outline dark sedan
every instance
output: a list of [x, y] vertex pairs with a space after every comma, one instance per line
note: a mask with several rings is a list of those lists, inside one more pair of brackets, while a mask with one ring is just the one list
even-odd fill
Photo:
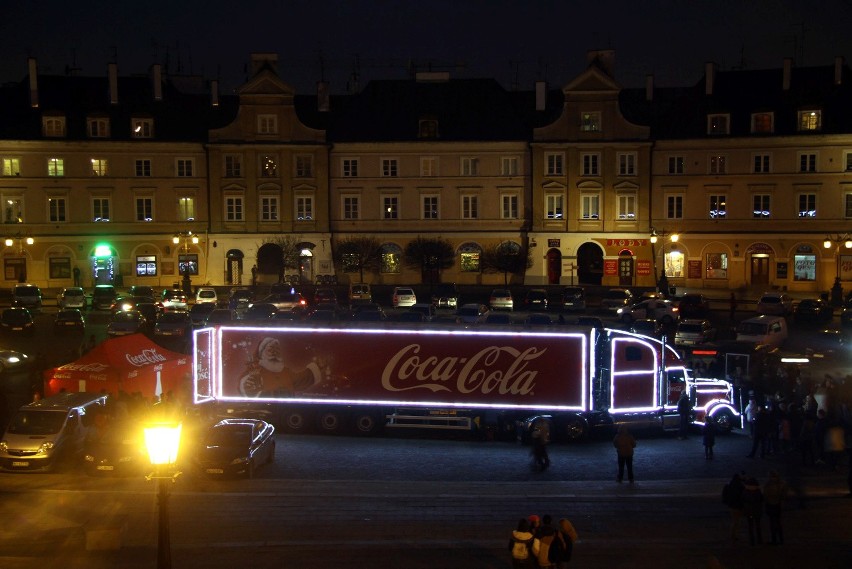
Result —
[[265, 421], [254, 419], [240, 419], [234, 418], [221, 420], [210, 428], [204, 436], [204, 441], [194, 457], [194, 463], [202, 473], [209, 475], [244, 475], [250, 479], [254, 476], [256, 468], [263, 464], [273, 462], [275, 452], [274, 427]]
[[0, 314], [0, 328], [4, 333], [11, 334], [20, 334], [33, 335], [35, 332], [35, 326], [34, 321], [30, 312], [27, 308], [19, 307], [11, 307], [3, 310], [2, 314]]
[[167, 337], [190, 338], [192, 331], [192, 320], [188, 312], [164, 312], [158, 318], [154, 327], [154, 336]]
[[59, 334], [69, 333], [82, 334], [85, 332], [85, 318], [79, 309], [62, 309], [57, 312], [54, 321], [54, 333]]
[[108, 336], [112, 337], [129, 335], [142, 332], [146, 324], [146, 319], [141, 313], [135, 310], [127, 311], [120, 310], [113, 313], [107, 326], [107, 332]]
[[209, 314], [216, 309], [216, 303], [205, 302], [203, 303], [198, 303], [192, 306], [189, 311], [190, 317], [194, 326], [199, 327], [204, 325]]
[[821, 323], [830, 322], [833, 316], [833, 310], [829, 303], [822, 299], [818, 298], [814, 299], [802, 299], [796, 306], [794, 310], [794, 318], [797, 323]]
[[129, 421], [109, 421], [98, 418], [95, 422], [95, 427], [85, 441], [83, 448], [84, 466], [88, 475], [100, 474], [137, 475], [142, 473], [143, 469], [150, 465], [143, 439], [142, 430], [136, 423]]

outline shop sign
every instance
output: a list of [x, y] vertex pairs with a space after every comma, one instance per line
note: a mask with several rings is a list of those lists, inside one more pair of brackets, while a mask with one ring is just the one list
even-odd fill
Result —
[[608, 259], [604, 261], [604, 276], [614, 276], [618, 274], [618, 261], [615, 259]]
[[652, 265], [650, 260], [642, 259], [636, 259], [636, 276], [649, 276], [651, 273], [651, 267]]
[[635, 247], [644, 246], [650, 243], [648, 239], [617, 238], [615, 239], [607, 239], [605, 244], [609, 247]]
[[548, 239], [548, 247], [551, 248], [559, 248], [561, 245], [561, 239], [557, 238], [553, 239]]
[[701, 260], [689, 260], [687, 270], [687, 278], [694, 279], [700, 279], [702, 276], [702, 264]]

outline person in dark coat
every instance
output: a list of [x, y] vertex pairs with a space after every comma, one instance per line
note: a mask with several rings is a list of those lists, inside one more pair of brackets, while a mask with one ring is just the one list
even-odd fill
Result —
[[723, 501], [729, 509], [731, 518], [730, 535], [732, 541], [737, 541], [740, 523], [744, 515], [744, 508], [743, 493], [744, 487], [743, 480], [745, 472], [734, 474], [730, 482], [726, 484], [723, 490]]
[[687, 438], [689, 425], [691, 421], [692, 409], [692, 405], [690, 400], [688, 391], [684, 388], [679, 399], [677, 407], [680, 420], [679, 433], [678, 438], [682, 440]]
[[618, 471], [617, 482], [621, 483], [623, 479], [625, 466], [627, 470], [628, 479], [630, 483], [634, 483], [633, 460], [634, 450], [636, 446], [636, 440], [629, 431], [626, 425], [623, 424], [618, 427], [618, 432], [613, 441], [613, 444], [617, 451]]
[[765, 407], [761, 405], [758, 409], [755, 419], [755, 434], [753, 439], [751, 452], [746, 456], [749, 458], [754, 458], [759, 446], [760, 450], [760, 458], [765, 458], [768, 444], [768, 440], [770, 428], [770, 417], [768, 412]]
[[572, 557], [574, 543], [578, 540], [578, 535], [574, 527], [568, 519], [562, 518], [559, 522], [558, 530], [549, 550], [549, 561], [558, 569], [567, 569], [569, 563]]
[[763, 494], [757, 480], [753, 477], [746, 477], [743, 483], [743, 512], [746, 518], [748, 525], [750, 545], [762, 544], [761, 520], [764, 506], [763, 501]]
[[716, 423], [714, 418], [708, 415], [705, 419], [705, 424], [703, 428], [702, 440], [705, 451], [705, 459], [709, 460], [713, 459], [713, 448], [715, 444], [716, 432]]

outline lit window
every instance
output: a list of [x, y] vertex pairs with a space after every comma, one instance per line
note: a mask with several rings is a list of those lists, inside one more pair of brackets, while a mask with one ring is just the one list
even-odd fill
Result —
[[0, 201], [3, 205], [3, 217], [2, 222], [5, 224], [10, 224], [23, 223], [24, 221], [23, 214], [24, 216], [23, 198], [16, 196], [0, 195]]
[[107, 159], [96, 159], [91, 159], [92, 175], [97, 176], [107, 176]]
[[596, 193], [597, 194], [585, 194], [581, 196], [581, 218], [585, 220], [598, 220], [600, 217], [600, 195]]
[[260, 160], [261, 174], [262, 177], [277, 177], [278, 173], [277, 168], [277, 158], [272, 155], [263, 155]]
[[560, 194], [551, 194], [546, 196], [546, 219], [563, 219], [564, 210], [563, 206], [564, 202], [564, 197]]
[[396, 196], [383, 196], [382, 214], [382, 218], [388, 220], [393, 220], [398, 219], [399, 213], [399, 198]]
[[48, 169], [48, 176], [57, 177], [64, 176], [64, 159], [58, 158], [49, 158], [47, 163]]
[[618, 210], [617, 215], [619, 220], [635, 220], [636, 216], [636, 196], [632, 194], [617, 195], [617, 204]]
[[149, 222], [153, 221], [153, 198], [149, 197], [136, 197], [136, 221], [143, 222]]
[[770, 195], [764, 194], [757, 194], [753, 196], [753, 218], [758, 219], [766, 219], [770, 217], [771, 207], [771, 200]]
[[2, 161], [2, 176], [20, 176], [21, 173], [20, 168], [20, 160], [17, 158], [4, 158]]
[[815, 131], [821, 129], [821, 111], [817, 110], [808, 110], [798, 112], [799, 126], [799, 131]]
[[132, 136], [134, 138], [153, 138], [153, 119], [145, 118], [135, 118], [131, 120]]
[[148, 255], [140, 256], [142, 255], [136, 257], [136, 276], [142, 277], [149, 276], [157, 276], [157, 265], [156, 256]]
[[470, 242], [462, 244], [459, 248], [459, 265], [462, 272], [480, 272], [480, 266], [481, 248], [475, 243]]
[[816, 194], [800, 194], [798, 197], [798, 218], [815, 218], [817, 214], [816, 205]]
[[178, 220], [193, 221], [195, 218], [195, 198], [188, 196], [182, 196], [178, 198]]
[[601, 125], [601, 113], [597, 112], [585, 112], [581, 114], [581, 130], [587, 132], [598, 132], [602, 130]]
[[709, 195], [709, 217], [712, 219], [722, 219], [726, 218], [726, 195]]

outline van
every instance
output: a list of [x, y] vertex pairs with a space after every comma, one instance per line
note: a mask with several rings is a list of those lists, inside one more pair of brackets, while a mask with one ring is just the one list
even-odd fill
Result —
[[95, 286], [92, 297], [91, 308], [94, 310], [109, 310], [113, 304], [118, 295], [113, 285], [104, 284], [100, 284]]
[[42, 306], [42, 294], [40, 288], [35, 285], [23, 283], [19, 283], [14, 286], [12, 293], [12, 305], [26, 308], [33, 312], [38, 312]]
[[743, 321], [737, 326], [736, 341], [750, 342], [769, 346], [778, 347], [782, 346], [788, 337], [788, 329], [787, 324], [784, 318], [779, 316], [761, 315], [761, 316], [750, 318]]
[[7, 471], [46, 471], [54, 469], [61, 460], [75, 457], [82, 449], [83, 443], [89, 431], [93, 426], [92, 416], [105, 405], [108, 396], [104, 394], [80, 393], [62, 393], [25, 405], [19, 409], [10, 422], [0, 444], [0, 468]]
[[361, 303], [368, 303], [372, 302], [372, 297], [370, 285], [365, 283], [351, 283], [349, 286], [349, 292], [348, 296], [350, 304]]

